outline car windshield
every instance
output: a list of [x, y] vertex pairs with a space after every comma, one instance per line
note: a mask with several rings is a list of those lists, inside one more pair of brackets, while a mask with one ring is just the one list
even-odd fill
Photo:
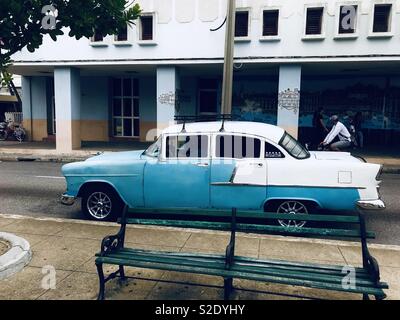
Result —
[[159, 155], [161, 148], [161, 141], [162, 141], [161, 137], [159, 137], [156, 142], [155, 142], [145, 151], [145, 155], [151, 157], [157, 158]]
[[310, 154], [304, 146], [289, 134], [285, 132], [284, 136], [283, 137], [280, 142], [280, 145], [291, 155], [297, 159], [308, 159], [310, 156]]

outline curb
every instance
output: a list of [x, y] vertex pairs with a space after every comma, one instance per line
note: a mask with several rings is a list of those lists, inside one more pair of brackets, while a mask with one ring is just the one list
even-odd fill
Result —
[[0, 232], [0, 238], [1, 238], [7, 241], [11, 244], [11, 249], [0, 257], [0, 280], [3, 280], [20, 271], [31, 261], [32, 255], [29, 242], [24, 239], [8, 233], [4, 233]]

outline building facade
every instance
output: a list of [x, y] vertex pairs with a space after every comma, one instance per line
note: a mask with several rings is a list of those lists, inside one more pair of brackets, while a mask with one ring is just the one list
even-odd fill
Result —
[[[143, 14], [138, 21], [118, 35], [77, 40], [64, 35], [56, 43], [47, 37], [42, 46], [32, 54], [25, 50], [14, 56], [13, 72], [22, 76], [24, 124], [32, 140], [39, 141], [55, 137], [58, 151], [65, 152], [80, 148], [82, 141], [152, 140], [159, 130], [174, 122], [174, 115], [218, 114], [221, 109], [221, 98], [225, 27], [218, 29], [225, 19], [227, 0], [139, 0]], [[237, 0], [233, 105], [233, 113], [242, 119], [277, 124], [304, 142], [310, 139], [313, 113], [319, 108], [324, 108], [327, 115], [339, 114], [346, 123], [356, 112], [362, 112], [366, 145], [399, 144], [400, 139], [400, 0]]]

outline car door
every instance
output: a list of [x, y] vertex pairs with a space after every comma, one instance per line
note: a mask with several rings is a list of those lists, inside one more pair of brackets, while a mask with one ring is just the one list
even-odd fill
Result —
[[149, 208], [208, 208], [210, 204], [210, 159], [209, 136], [205, 134], [174, 134], [164, 136], [162, 155], [159, 159], [148, 162], [144, 171], [144, 196], [145, 206]]
[[261, 209], [267, 194], [267, 164], [262, 154], [264, 146], [259, 138], [247, 135], [229, 134], [221, 133], [213, 136], [213, 157], [211, 163], [211, 207], [225, 209], [234, 207], [240, 209], [257, 210]]

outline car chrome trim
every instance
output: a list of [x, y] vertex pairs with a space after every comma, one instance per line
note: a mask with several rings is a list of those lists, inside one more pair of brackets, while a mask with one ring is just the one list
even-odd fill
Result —
[[376, 199], [378, 200], [361, 200], [357, 202], [357, 206], [362, 209], [371, 210], [382, 210], [386, 208], [386, 206], [384, 202], [380, 199]]
[[62, 204], [68, 206], [72, 206], [75, 202], [76, 198], [72, 196], [69, 196], [65, 194], [63, 195], [62, 195], [60, 200]]

